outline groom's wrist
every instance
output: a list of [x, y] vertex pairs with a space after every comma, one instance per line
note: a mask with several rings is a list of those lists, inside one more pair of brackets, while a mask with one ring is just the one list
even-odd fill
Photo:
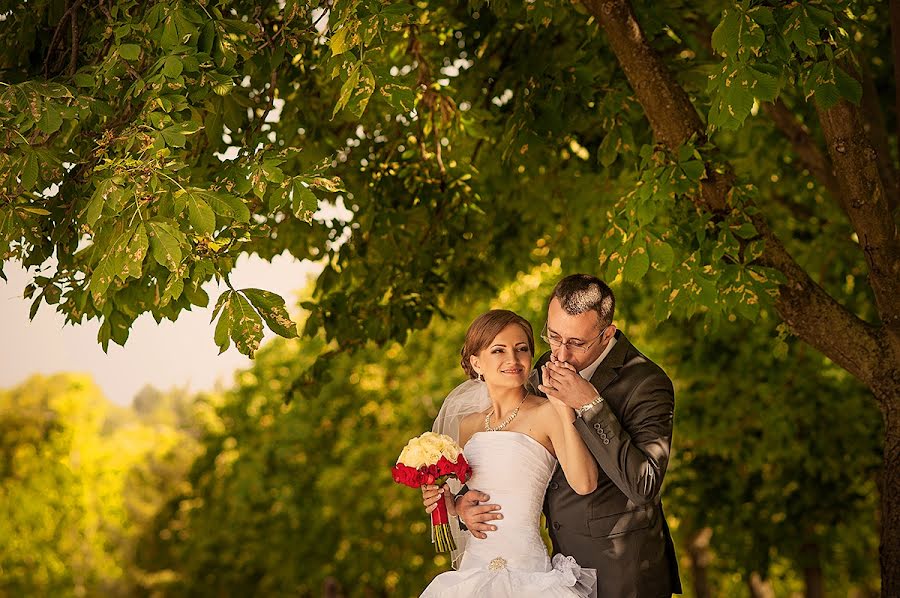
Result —
[[576, 413], [578, 417], [582, 417], [589, 412], [600, 405], [604, 400], [602, 396], [598, 394], [594, 399], [587, 403], [576, 409]]

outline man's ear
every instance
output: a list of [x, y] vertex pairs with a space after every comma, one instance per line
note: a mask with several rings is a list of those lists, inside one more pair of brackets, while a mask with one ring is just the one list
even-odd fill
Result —
[[[611, 324], [605, 332], [604, 335], [606, 339], [610, 339], [614, 337], [617, 330], [617, 328], [615, 324]], [[607, 331], [611, 330], [611, 332]]]

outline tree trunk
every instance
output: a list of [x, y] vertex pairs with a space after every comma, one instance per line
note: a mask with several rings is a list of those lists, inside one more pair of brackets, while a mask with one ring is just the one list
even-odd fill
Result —
[[[795, 334], [863, 382], [874, 392], [886, 423], [884, 466], [881, 494], [882, 517], [881, 552], [882, 591], [884, 596], [900, 597], [900, 299], [900, 239], [885, 185], [878, 172], [876, 150], [863, 132], [860, 109], [843, 99], [828, 110], [817, 109], [839, 191], [837, 199], [851, 223], [868, 266], [868, 282], [875, 297], [879, 324], [868, 323], [839, 303], [809, 277], [808, 273], [793, 259], [761, 213], [749, 216], [766, 245], [760, 262], [785, 274], [786, 282], [780, 286], [775, 308]], [[650, 124], [657, 141], [672, 151], [695, 135], [702, 140], [706, 131], [689, 98], [645, 36], [628, 0], [582, 0], [602, 28]], [[691, 198], [714, 214], [722, 211], [732, 181], [727, 163], [721, 174], [708, 172], [699, 197]], [[900, 47], [900, 0], [892, 0], [895, 49]]]
[[775, 594], [770, 582], [768, 580], [764, 580], [757, 572], [752, 572], [747, 581], [751, 598], [775, 598]]
[[344, 598], [345, 594], [339, 581], [333, 577], [328, 577], [323, 581], [322, 588], [322, 596], [325, 598]]
[[882, 590], [883, 597], [900, 596], [900, 383], [894, 383], [893, 388], [893, 396], [882, 399], [885, 427], [884, 462], [881, 484], [881, 542], [880, 555]]
[[712, 594], [708, 578], [708, 566], [712, 559], [712, 555], [709, 549], [710, 540], [712, 536], [712, 529], [708, 527], [702, 529], [694, 535], [688, 547], [688, 551], [691, 563], [691, 569], [694, 587], [694, 593], [697, 598], [711, 598]]
[[801, 547], [801, 556], [804, 562], [803, 570], [805, 587], [805, 598], [824, 598], [824, 585], [823, 574], [821, 566], [820, 549], [817, 543], [808, 543]]

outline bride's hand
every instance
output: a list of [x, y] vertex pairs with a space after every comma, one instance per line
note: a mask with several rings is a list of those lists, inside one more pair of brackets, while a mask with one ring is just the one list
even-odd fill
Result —
[[430, 514], [436, 507], [439, 500], [444, 499], [448, 512], [452, 516], [456, 516], [456, 512], [454, 502], [452, 499], [452, 492], [446, 483], [439, 487], [435, 485], [422, 485], [423, 503], [425, 507], [425, 511]]

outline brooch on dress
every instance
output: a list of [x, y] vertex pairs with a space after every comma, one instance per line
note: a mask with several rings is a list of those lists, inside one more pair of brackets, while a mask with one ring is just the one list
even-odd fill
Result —
[[490, 563], [488, 567], [489, 571], [498, 571], [506, 568], [507, 562], [504, 558], [500, 557], [495, 557]]

